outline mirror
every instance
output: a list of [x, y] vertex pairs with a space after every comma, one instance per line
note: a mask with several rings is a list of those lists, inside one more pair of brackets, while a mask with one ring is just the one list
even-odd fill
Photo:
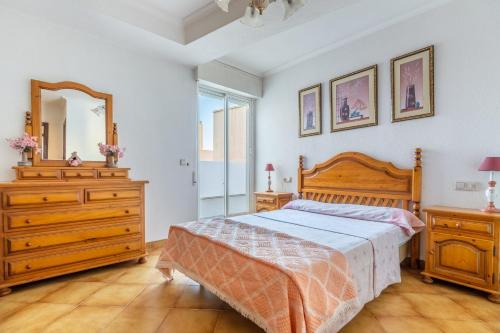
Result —
[[97, 146], [98, 142], [106, 142], [105, 132], [106, 134], [106, 100], [95, 98], [77, 90], [63, 89], [56, 91], [41, 89], [41, 125], [40, 132], [41, 160], [65, 160], [69, 158], [72, 152], [78, 152], [79, 157], [83, 160], [92, 161], [99, 161], [104, 160], [104, 156], [100, 155]]
[[99, 153], [98, 143], [117, 144], [116, 128], [112, 122], [112, 95], [97, 92], [83, 85], [72, 82], [49, 83], [40, 81], [32, 80], [32, 135], [38, 137], [41, 152], [33, 157], [33, 165], [58, 166], [66, 166], [66, 161], [73, 152], [77, 152], [85, 166], [103, 166], [106, 158]]

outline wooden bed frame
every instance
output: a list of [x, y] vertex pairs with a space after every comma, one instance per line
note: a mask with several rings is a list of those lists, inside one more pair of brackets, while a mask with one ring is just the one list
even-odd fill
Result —
[[[402, 169], [395, 167], [392, 163], [378, 160], [358, 152], [348, 152], [339, 154], [324, 162], [316, 165], [308, 170], [304, 170], [304, 156], [299, 156], [298, 187], [299, 198], [329, 203], [368, 205], [372, 206], [401, 208], [411, 211], [415, 216], [420, 217], [422, 168], [421, 164], [422, 150], [418, 147], [415, 151], [415, 165], [413, 169]], [[416, 233], [411, 240], [410, 262], [411, 268], [418, 268], [419, 264], [420, 244], [420, 234]]]

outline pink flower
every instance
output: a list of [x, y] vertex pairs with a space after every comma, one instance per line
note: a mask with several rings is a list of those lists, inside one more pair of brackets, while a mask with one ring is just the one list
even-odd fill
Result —
[[37, 137], [30, 136], [29, 134], [25, 133], [22, 137], [14, 138], [7, 139], [9, 146], [20, 153], [25, 152], [29, 152], [33, 151], [36, 153], [40, 153], [40, 150], [38, 146], [38, 141]]
[[119, 158], [123, 158], [124, 156], [125, 148], [122, 148], [116, 145], [111, 145], [100, 143], [98, 144], [99, 150], [101, 155], [106, 156], [112, 156], [116, 154]]

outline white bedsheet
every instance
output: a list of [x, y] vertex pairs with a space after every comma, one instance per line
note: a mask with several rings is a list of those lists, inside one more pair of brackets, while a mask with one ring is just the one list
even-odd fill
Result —
[[286, 233], [292, 236], [308, 240], [330, 247], [343, 253], [348, 259], [358, 292], [360, 304], [365, 304], [375, 298], [389, 285], [401, 282], [399, 255], [399, 246], [410, 239], [400, 227], [388, 224], [312, 213], [295, 210], [278, 210], [276, 211], [240, 216], [231, 218], [232, 220]]

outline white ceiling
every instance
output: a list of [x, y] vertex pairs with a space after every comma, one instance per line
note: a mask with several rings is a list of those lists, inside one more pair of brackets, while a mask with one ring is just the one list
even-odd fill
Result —
[[262, 28], [252, 28], [242, 25], [238, 19], [242, 15], [248, 0], [232, 0], [229, 14], [223, 12], [210, 0], [21, 0], [0, 0], [0, 6], [7, 7], [88, 33], [120, 46], [152, 56], [194, 66], [215, 60], [219, 60], [257, 75], [262, 76], [278, 71], [319, 53], [412, 16], [453, 0], [306, 0], [306, 6], [286, 22], [281, 21], [282, 12], [281, 3], [271, 5], [265, 12], [266, 25]]
[[137, 0], [147, 4], [154, 7], [158, 8], [175, 16], [183, 19], [213, 2], [213, 0]]

